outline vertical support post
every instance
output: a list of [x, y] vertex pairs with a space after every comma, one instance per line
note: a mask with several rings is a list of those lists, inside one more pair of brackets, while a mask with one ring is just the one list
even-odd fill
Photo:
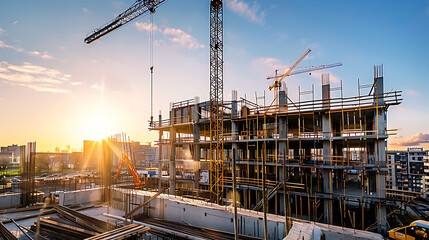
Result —
[[[200, 116], [199, 99], [200, 98], [196, 97], [194, 99], [194, 104], [192, 112], [193, 134], [193, 154], [194, 166], [199, 166], [194, 168], [194, 189], [199, 189], [200, 173], [199, 171], [200, 167], [200, 148], [201, 148], [200, 143], [200, 131], [199, 120]], [[199, 196], [199, 192], [197, 192], [197, 196]]]
[[267, 223], [267, 203], [266, 184], [266, 172], [265, 168], [266, 156], [266, 143], [264, 140], [263, 145], [263, 149], [262, 168], [262, 178], [263, 188], [262, 193], [263, 201], [264, 225], [264, 239], [267, 240], [268, 240]]
[[[158, 144], [159, 142], [158, 153], [158, 190], [161, 190], [162, 188], [162, 170], [163, 162], [162, 147], [163, 149], [162, 141], [163, 131], [161, 130], [159, 130], [159, 137]], [[159, 122], [158, 120], [159, 126], [161, 129], [162, 121], [162, 116], [160, 111], [159, 118]]]
[[237, 214], [237, 210], [236, 201], [237, 203], [236, 194], [236, 149], [233, 148], [232, 168], [233, 189], [233, 198], [234, 216], [234, 229], [235, 239], [238, 240], [238, 223]]
[[170, 174], [169, 181], [169, 194], [174, 195], [175, 195], [176, 191], [176, 171], [175, 152], [176, 134], [176, 130], [174, 126], [173, 125], [170, 129], [170, 148], [169, 167], [169, 176]]

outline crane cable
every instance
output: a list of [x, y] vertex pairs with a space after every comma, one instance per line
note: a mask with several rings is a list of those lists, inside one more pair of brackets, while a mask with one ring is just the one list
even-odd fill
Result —
[[151, 11], [150, 16], [150, 75], [151, 73], [150, 79], [150, 85], [151, 89], [150, 98], [151, 105], [150, 109], [151, 113], [150, 122], [150, 126], [153, 126], [153, 14]]

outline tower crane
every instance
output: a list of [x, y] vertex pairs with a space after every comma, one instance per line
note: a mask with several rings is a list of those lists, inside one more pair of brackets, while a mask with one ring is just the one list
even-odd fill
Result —
[[[210, 188], [212, 195], [212, 199], [219, 203], [219, 200], [222, 199], [223, 191], [223, 113], [223, 0], [210, 0], [210, 140], [210, 151], [211, 155], [210, 164], [211, 168], [210, 181]], [[111, 21], [89, 33], [84, 40], [85, 43], [89, 44], [142, 15], [149, 12], [154, 13], [157, 8], [167, 0], [138, 0], [126, 10]], [[151, 66], [151, 73], [153, 70], [153, 66]]]
[[279, 70], [275, 70], [275, 75], [273, 76], [267, 77], [267, 80], [274, 79], [274, 81], [272, 85], [270, 85], [269, 90], [275, 89], [274, 96], [274, 101], [277, 103], [274, 105], [278, 105], [278, 93], [281, 82], [285, 77], [293, 75], [321, 70], [335, 67], [342, 66], [342, 62], [332, 64], [322, 65], [309, 67], [298, 70], [292, 72], [292, 70], [296, 68], [296, 67], [311, 51], [311, 49], [307, 49], [307, 51], [296, 61], [294, 65], [285, 71], [285, 73], [279, 76], [277, 74], [278, 72], [283, 70], [284, 69]]
[[[342, 66], [342, 63], [340, 62], [338, 63], [336, 63], [323, 65], [308, 67], [303, 68], [292, 72], [287, 76], [290, 76], [303, 73], [311, 72], [324, 69], [337, 67]], [[267, 77], [267, 80], [274, 79], [279, 77], [281, 76], [271, 76]], [[284, 69], [279, 69], [274, 71], [277, 71], [275, 72], [281, 71]]]
[[[311, 49], [307, 49], [305, 53], [293, 64], [293, 66], [286, 70], [286, 72], [280, 76], [277, 76], [277, 74], [278, 70], [275, 71], [275, 75], [273, 78], [275, 79], [273, 84], [269, 86], [269, 90], [271, 91], [274, 87], [274, 98], [273, 102], [275, 102], [275, 105], [278, 105], [278, 100], [279, 88], [281, 84], [281, 82], [285, 77], [290, 75], [291, 71], [305, 58], [311, 51]], [[280, 77], [280, 79], [277, 78]]]

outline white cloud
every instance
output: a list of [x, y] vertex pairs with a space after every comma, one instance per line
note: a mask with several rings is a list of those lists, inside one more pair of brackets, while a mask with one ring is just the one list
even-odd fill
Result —
[[[160, 28], [155, 25], [153, 25], [153, 30], [162, 34], [166, 37], [167, 37], [170, 42], [174, 43], [186, 48], [191, 49], [195, 49], [202, 48], [205, 46], [203, 45], [198, 43], [198, 42], [195, 38], [184, 31], [180, 29], [174, 28], [166, 27], [163, 29]], [[151, 25], [151, 24], [146, 22], [140, 23], [142, 22], [136, 22], [135, 24], [136, 28], [140, 31], [150, 31]], [[156, 44], [158, 44], [162, 42], [163, 41], [157, 41]]]
[[182, 30], [180, 29], [170, 28], [166, 27], [168, 28], [165, 28], [163, 33], [166, 35], [170, 35], [172, 36], [169, 40], [180, 45], [189, 49], [195, 49], [202, 48], [205, 46], [200, 44], [199, 44], [196, 39]]
[[7, 48], [12, 49], [18, 52], [23, 52], [26, 51], [22, 48], [20, 48], [10, 45], [7, 44], [2, 41], [0, 41], [0, 48]]
[[99, 83], [95, 83], [91, 85], [91, 89], [92, 88], [99, 90], [102, 90], [103, 88], [104, 87], [98, 84]]
[[321, 83], [322, 75], [323, 74], [328, 73], [329, 75], [330, 84], [331, 83], [339, 84], [341, 81], [338, 77], [333, 74], [329, 72], [323, 72], [323, 70], [321, 71], [317, 71], [311, 72], [311, 77], [318, 79], [319, 79]]
[[405, 91], [407, 95], [412, 96], [418, 96], [419, 95], [417, 91], [413, 90], [407, 90]]
[[20, 86], [30, 88], [37, 91], [46, 92], [62, 93], [66, 93], [69, 91], [61, 87], [62, 84], [68, 81], [71, 77], [71, 75], [65, 74], [57, 70], [47, 68], [29, 63], [25, 62], [21, 65], [14, 65], [9, 63], [3, 60], [0, 64], [0, 79], [4, 83], [15, 86]]
[[91, 12], [86, 8], [82, 8], [82, 11], [86, 13], [87, 13]]
[[35, 56], [40, 55], [40, 52], [34, 51], [28, 52], [29, 55]]
[[49, 56], [47, 52], [43, 52], [43, 55], [41, 57], [44, 59], [53, 59], [53, 58], [50, 54]]
[[[150, 31], [151, 24], [146, 22], [136, 22], [135, 24], [136, 28], [140, 31]], [[158, 27], [154, 24], [153, 25], [153, 30], [155, 31], [159, 31]]]
[[246, 2], [238, 0], [226, 0], [225, 3], [226, 3], [226, 7], [230, 9], [234, 12], [243, 17], [244, 17], [250, 21], [259, 24], [263, 24], [264, 22], [265, 13], [261, 11], [260, 11], [259, 7], [254, 2], [252, 6], [249, 6]]
[[390, 142], [391, 145], [402, 146], [418, 146], [422, 144], [428, 144], [429, 142], [429, 134], [423, 133], [417, 133], [416, 135], [412, 136], [408, 136], [400, 140], [398, 140]]
[[[259, 69], [266, 74], [270, 73], [274, 73], [275, 70], [282, 70], [286, 71], [289, 67], [289, 66], [282, 64], [281, 64], [279, 59], [275, 58], [266, 58], [260, 57], [262, 58], [259, 58], [252, 60], [251, 64], [253, 69]], [[277, 74], [280, 74], [285, 73], [281, 71]]]
[[6, 30], [4, 30], [4, 29], [0, 27], [0, 34], [4, 32], [6, 32]]
[[70, 82], [71, 85], [74, 86], [82, 85], [84, 83], [80, 82]]
[[28, 55], [33, 56], [39, 56], [43, 58], [44, 59], [53, 59], [53, 57], [46, 52], [43, 52], [43, 54], [37, 51], [26, 51], [25, 49], [16, 47], [11, 45], [9, 45], [5, 43], [2, 41], [0, 41], [0, 48], [7, 48], [15, 50], [17, 52], [26, 52]]

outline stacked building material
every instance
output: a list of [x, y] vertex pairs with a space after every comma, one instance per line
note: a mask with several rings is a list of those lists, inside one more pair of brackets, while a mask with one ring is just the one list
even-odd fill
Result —
[[67, 207], [58, 205], [55, 208], [59, 215], [63, 218], [83, 226], [86, 228], [90, 229], [92, 231], [99, 233], [103, 233], [107, 231], [109, 231], [115, 228], [115, 226], [111, 224], [106, 222], [89, 216], [78, 212]]
[[87, 240], [98, 240], [103, 239], [107, 240], [126, 239], [135, 237], [139, 237], [144, 233], [150, 230], [150, 229], [151, 228], [140, 225], [135, 224], [131, 224], [123, 227], [106, 232], [89, 238], [84, 239]]
[[58, 221], [60, 219], [48, 218], [40, 218], [36, 224], [31, 227], [31, 228], [35, 233], [39, 227], [39, 233], [44, 236], [47, 236], [59, 239], [72, 240], [76, 240], [83, 239], [97, 235], [98, 233], [79, 227], [68, 224]]
[[11, 240], [17, 240], [17, 238], [2, 224], [4, 223], [0, 223], [0, 239]]

